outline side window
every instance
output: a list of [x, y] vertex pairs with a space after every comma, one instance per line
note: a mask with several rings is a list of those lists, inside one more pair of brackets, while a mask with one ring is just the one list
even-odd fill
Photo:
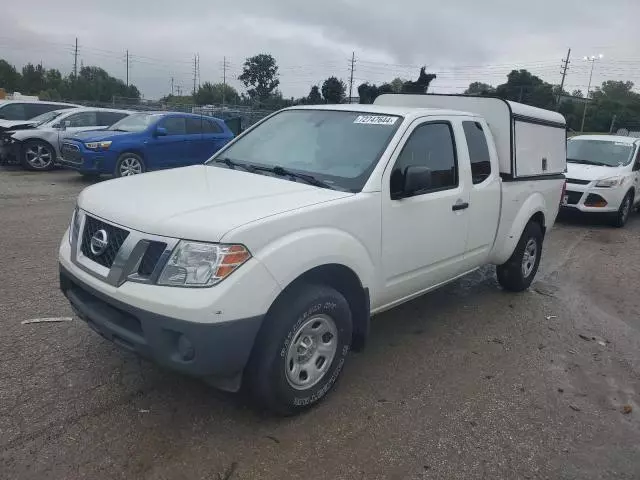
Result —
[[78, 127], [90, 127], [98, 125], [95, 111], [87, 111], [73, 114], [64, 119], [63, 122], [69, 122], [69, 128]]
[[161, 122], [160, 126], [165, 128], [167, 131], [167, 135], [182, 135], [186, 134], [186, 123], [184, 117], [170, 117], [165, 119]]
[[202, 126], [205, 120], [193, 118], [186, 118], [186, 134], [202, 134]]
[[205, 119], [203, 123], [203, 133], [212, 134], [216, 134], [223, 133], [223, 129], [220, 126], [216, 121], [212, 120]]
[[97, 125], [104, 126], [110, 126], [114, 124], [120, 120], [128, 115], [127, 113], [113, 112], [105, 112], [99, 111], [101, 112], [97, 112], [97, 121], [98, 119]]
[[25, 112], [29, 119], [39, 115], [55, 110], [61, 109], [61, 106], [56, 104], [40, 103], [33, 103], [29, 104], [25, 104]]
[[447, 123], [428, 123], [419, 126], [412, 132], [395, 163], [390, 179], [391, 195], [402, 193], [406, 168], [412, 166], [426, 167], [430, 170], [431, 180], [431, 188], [420, 193], [425, 193], [454, 188], [458, 185], [458, 175], [457, 162], [451, 126]]
[[472, 178], [473, 184], [477, 184], [481, 183], [491, 175], [491, 168], [490, 155], [486, 137], [481, 124], [477, 122], [467, 121], [462, 122], [470, 157]]
[[33, 117], [27, 117], [27, 114], [25, 110], [25, 104], [21, 103], [10, 103], [1, 108], [0, 109], [0, 118], [8, 120], [25, 120]]

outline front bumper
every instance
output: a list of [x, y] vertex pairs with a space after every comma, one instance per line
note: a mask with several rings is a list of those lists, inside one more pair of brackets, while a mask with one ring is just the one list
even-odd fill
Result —
[[82, 173], [107, 174], [113, 173], [117, 157], [117, 154], [112, 151], [95, 151], [86, 149], [82, 146], [78, 145], [76, 154], [71, 158], [65, 158], [65, 154], [64, 149], [57, 158], [56, 164], [71, 169], [76, 170]]
[[158, 314], [120, 302], [100, 292], [81, 280], [60, 264], [60, 288], [79, 317], [100, 335], [123, 348], [150, 359], [161, 365], [186, 374], [201, 377], [233, 378], [241, 373], [249, 357], [256, 336], [262, 322], [263, 316], [258, 316], [217, 323], [205, 323], [191, 322]]
[[[595, 182], [585, 185], [567, 183], [566, 195], [568, 200], [567, 204], [562, 204], [563, 210], [576, 210], [586, 213], [613, 213], [618, 211], [624, 197], [628, 191], [626, 184], [622, 186], [611, 188], [598, 188], [594, 186]], [[606, 201], [606, 206], [590, 206], [588, 200], [591, 195], [598, 196]]]

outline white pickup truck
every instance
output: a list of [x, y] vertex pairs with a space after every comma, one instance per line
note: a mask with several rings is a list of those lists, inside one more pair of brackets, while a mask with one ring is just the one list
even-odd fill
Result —
[[544, 237], [555, 221], [563, 191], [566, 162], [565, 123], [560, 114], [496, 99], [453, 96], [384, 95], [373, 105], [331, 105], [295, 107], [275, 113], [245, 132], [203, 165], [102, 182], [83, 190], [59, 251], [61, 288], [76, 312], [98, 333], [119, 345], [179, 371], [200, 377], [221, 388], [234, 391], [244, 385], [259, 403], [281, 414], [295, 414], [320, 401], [335, 384], [350, 350], [362, 347], [369, 331], [370, 317], [454, 280], [486, 264], [496, 264], [498, 280], [505, 290], [522, 291], [532, 283], [540, 261]]

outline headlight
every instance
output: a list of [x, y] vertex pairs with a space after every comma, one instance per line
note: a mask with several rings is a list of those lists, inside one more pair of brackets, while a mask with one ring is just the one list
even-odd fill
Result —
[[103, 149], [104, 150], [108, 149], [112, 143], [112, 141], [102, 141], [100, 142], [91, 142], [85, 143], [85, 147], [88, 149], [95, 150]]
[[595, 185], [597, 187], [602, 187], [607, 188], [621, 186], [624, 181], [624, 177], [609, 177], [611, 178], [602, 179], [597, 181]]
[[79, 232], [80, 224], [80, 218], [79, 209], [77, 204], [72, 214], [72, 215], [69, 227], [69, 242], [72, 246], [74, 240], [78, 237]]
[[158, 284], [170, 286], [199, 287], [206, 287], [214, 285], [220, 282], [248, 260], [251, 256], [247, 249], [241, 245], [235, 245], [215, 244], [185, 241], [180, 241], [163, 270], [158, 280]]

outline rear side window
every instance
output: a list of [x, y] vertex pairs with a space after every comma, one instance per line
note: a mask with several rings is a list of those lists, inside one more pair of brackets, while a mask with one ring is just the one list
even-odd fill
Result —
[[58, 104], [40, 103], [31, 103], [29, 104], [25, 104], [25, 111], [28, 119], [30, 119], [45, 113], [55, 110], [61, 109], [65, 107]]
[[186, 133], [189, 134], [201, 134], [202, 132], [202, 125], [204, 121], [200, 119], [192, 118], [187, 118], [186, 121]]
[[206, 119], [203, 123], [203, 132], [205, 133], [214, 134], [223, 133], [223, 130], [219, 124], [215, 121]]
[[98, 122], [97, 124], [101, 126], [110, 126], [114, 124], [128, 115], [127, 113], [113, 112], [97, 112]]
[[431, 172], [431, 189], [422, 193], [426, 193], [454, 188], [458, 185], [458, 176], [456, 156], [451, 127], [448, 123], [427, 123], [419, 126], [413, 131], [404, 146], [393, 168], [390, 181], [391, 195], [401, 192], [404, 184], [404, 176], [407, 166], [421, 166], [429, 168]]
[[27, 113], [25, 110], [25, 104], [21, 103], [9, 103], [0, 108], [0, 118], [8, 120], [25, 120], [33, 117], [27, 117]]
[[186, 134], [186, 123], [184, 117], [170, 117], [165, 119], [161, 122], [160, 126], [165, 128], [167, 131], [167, 135], [182, 135]]
[[69, 115], [63, 122], [69, 122], [68, 126], [73, 128], [74, 127], [90, 127], [98, 125], [97, 120], [97, 116], [95, 111], [87, 111]]
[[480, 184], [490, 176], [491, 172], [491, 168], [490, 155], [487, 142], [486, 137], [481, 124], [477, 122], [467, 121], [462, 122], [470, 157], [472, 178], [473, 184]]

